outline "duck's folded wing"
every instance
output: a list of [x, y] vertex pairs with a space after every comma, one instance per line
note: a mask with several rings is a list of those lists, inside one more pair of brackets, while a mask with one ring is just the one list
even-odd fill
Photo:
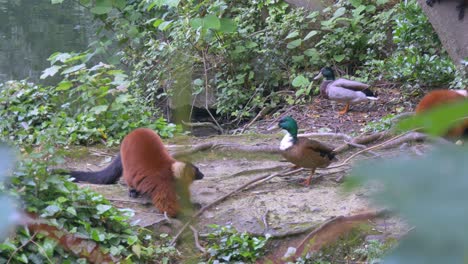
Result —
[[335, 80], [333, 83], [334, 86], [336, 86], [352, 90], [357, 91], [361, 91], [366, 89], [370, 87], [370, 85], [366, 84], [356, 81], [349, 80], [340, 78], [340, 79]]
[[326, 154], [331, 153], [333, 152], [333, 148], [325, 144], [315, 140], [304, 138], [304, 141], [306, 141], [305, 146], [309, 149], [311, 149], [318, 152]]

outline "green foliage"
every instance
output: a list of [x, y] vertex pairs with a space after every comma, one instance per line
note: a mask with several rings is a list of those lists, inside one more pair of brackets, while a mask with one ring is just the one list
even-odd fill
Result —
[[222, 263], [245, 262], [251, 263], [263, 255], [263, 250], [270, 236], [260, 237], [253, 237], [246, 232], [240, 233], [231, 226], [209, 225], [215, 230], [207, 235], [207, 239], [209, 244], [208, 253], [210, 254], [209, 263]]
[[419, 128], [423, 128], [426, 133], [433, 135], [443, 135], [452, 127], [458, 122], [461, 122], [466, 116], [468, 112], [468, 102], [464, 101], [465, 102], [456, 103], [445, 106], [437, 107], [431, 110], [426, 113], [420, 115], [416, 115], [401, 121], [398, 125], [398, 128], [402, 130], [407, 130]]
[[[468, 148], [454, 145], [443, 145], [434, 149], [423, 157], [415, 157], [403, 156], [378, 162], [373, 161], [361, 164], [352, 171], [352, 176], [346, 185], [351, 186], [364, 182], [380, 182], [378, 191], [372, 193], [372, 197], [375, 202], [397, 212], [410, 226], [415, 227], [402, 241], [393, 253], [385, 259], [385, 263], [461, 263], [465, 261], [468, 248], [468, 241], [463, 230], [464, 221], [467, 217], [464, 202], [468, 198], [464, 187], [467, 183], [468, 167], [466, 160], [468, 160]], [[459, 119], [460, 115], [466, 115], [468, 104], [465, 102], [435, 109], [432, 111], [401, 122], [400, 127], [406, 130], [416, 127], [424, 126], [426, 131], [434, 135], [442, 135], [451, 124], [451, 121]]]
[[396, 116], [393, 114], [389, 114], [381, 118], [381, 120], [377, 121], [369, 122], [366, 126], [361, 129], [362, 132], [380, 132], [386, 130], [387, 130], [391, 127], [392, 123], [392, 119]]
[[[167, 241], [162, 240], [157, 249], [150, 231], [132, 226], [128, 220], [134, 213], [127, 209], [118, 209], [114, 207], [101, 195], [86, 189], [81, 189], [75, 184], [69, 181], [66, 177], [50, 173], [46, 168], [61, 160], [49, 143], [45, 144], [43, 150], [29, 153], [27, 157], [20, 162], [10, 183], [3, 190], [23, 201], [23, 210], [38, 215], [49, 224], [72, 234], [77, 237], [98, 243], [103, 253], [111, 255], [121, 259], [121, 263], [147, 263], [151, 261], [164, 260], [175, 255], [175, 249], [166, 245]], [[0, 262], [4, 263], [10, 258], [15, 263], [25, 263], [29, 262], [38, 263], [76, 263], [84, 261], [59, 246], [57, 241], [53, 240], [44, 234], [33, 234], [25, 227], [19, 227], [15, 236], [11, 236], [0, 245]]]
[[468, 197], [463, 186], [467, 185], [468, 166], [465, 162], [468, 158], [468, 149], [456, 146], [448, 146], [440, 148], [421, 158], [402, 157], [381, 162], [363, 165], [353, 170], [352, 175], [366, 181], [378, 181], [382, 183], [382, 188], [372, 195], [374, 200], [380, 204], [397, 211], [410, 225], [416, 227], [403, 240], [392, 255], [388, 257], [385, 263], [463, 263], [468, 247], [468, 241], [464, 232], [459, 229], [467, 218], [464, 202]]
[[446, 84], [455, 79], [455, 67], [446, 52], [442, 49], [442, 45], [427, 18], [415, 0], [402, 2], [395, 7], [395, 13], [392, 19], [392, 38], [395, 48], [392, 53], [388, 58], [377, 61], [372, 61], [368, 64], [374, 64], [376, 72], [383, 72], [383, 78], [403, 83], [406, 86], [417, 84], [421, 86], [434, 86]]
[[149, 127], [159, 132], [162, 137], [170, 137], [175, 131], [175, 127], [161, 118], [153, 120], [152, 108], [148, 107], [127, 90], [131, 84], [123, 72], [110, 65], [100, 63], [89, 68], [85, 64], [91, 55], [85, 52], [80, 54], [60, 53], [53, 54], [50, 58], [52, 66], [43, 72], [42, 79], [60, 73], [63, 78], [55, 87], [51, 86], [44, 87], [23, 81], [17, 82], [11, 81], [0, 85], [0, 113], [3, 117], [0, 123], [0, 135], [11, 140], [16, 140], [23, 143], [34, 144], [38, 143], [38, 138], [46, 128], [53, 128], [57, 136], [57, 144], [95, 143], [104, 140], [110, 145], [119, 140], [130, 131], [138, 127]]

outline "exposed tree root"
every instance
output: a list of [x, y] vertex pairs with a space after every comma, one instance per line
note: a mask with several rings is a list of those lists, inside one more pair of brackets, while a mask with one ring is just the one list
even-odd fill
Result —
[[275, 154], [280, 153], [280, 151], [277, 146], [271, 146], [267, 145], [261, 146], [245, 146], [237, 144], [218, 143], [214, 142], [206, 142], [208, 143], [203, 143], [195, 145], [195, 146], [188, 150], [175, 152], [171, 155], [175, 158], [178, 158], [190, 155], [200, 151], [213, 150], [225, 150], [227, 149], [235, 151], [246, 152], [259, 152]]
[[[389, 212], [386, 210], [381, 210], [375, 211], [348, 216], [340, 216], [334, 217], [314, 229], [298, 244], [294, 253], [288, 255], [279, 253], [273, 253], [273, 255], [265, 258], [258, 263], [287, 263], [307, 254], [309, 252], [318, 251], [324, 246], [336, 241], [339, 237], [348, 232], [358, 224], [381, 217], [384, 217]], [[295, 232], [291, 232], [292, 235], [301, 234], [307, 231], [314, 227], [309, 227]]]

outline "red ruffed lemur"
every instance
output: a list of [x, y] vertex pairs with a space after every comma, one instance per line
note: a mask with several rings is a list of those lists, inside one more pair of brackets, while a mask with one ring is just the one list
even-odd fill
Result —
[[[468, 90], [452, 90], [440, 89], [438, 90], [433, 90], [423, 97], [417, 106], [415, 110], [416, 114], [422, 113], [442, 105], [460, 101], [467, 100], [468, 96]], [[461, 123], [452, 128], [447, 132], [446, 136], [451, 137], [455, 137], [468, 136], [468, 112], [466, 117]]]
[[190, 163], [175, 160], [168, 152], [160, 138], [153, 130], [145, 128], [138, 128], [127, 135], [122, 142], [119, 155], [105, 168], [99, 171], [94, 172], [78, 171], [71, 171], [70, 174], [76, 181], [82, 181], [99, 184], [115, 184], [122, 174], [129, 188], [129, 197], [135, 197], [142, 193], [148, 194], [151, 198], [154, 205], [162, 212], [166, 212], [169, 216], [174, 217], [181, 211], [182, 207], [187, 206], [190, 202], [190, 192], [189, 188], [192, 182], [203, 178], [204, 176], [197, 167]]

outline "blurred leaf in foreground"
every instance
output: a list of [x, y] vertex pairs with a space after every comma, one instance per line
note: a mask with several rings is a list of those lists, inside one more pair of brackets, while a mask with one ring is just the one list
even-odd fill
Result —
[[464, 101], [450, 104], [451, 105], [444, 105], [440, 107], [437, 107], [423, 114], [419, 114], [403, 120], [398, 124], [398, 128], [402, 130], [409, 130], [417, 128], [424, 127], [425, 132], [431, 135], [442, 135], [457, 122], [459, 122], [464, 118], [468, 118], [468, 100]]
[[11, 174], [11, 169], [14, 164], [14, 157], [11, 151], [7, 147], [0, 145], [0, 213], [0, 241], [3, 241], [8, 233], [10, 227], [14, 224], [18, 222], [18, 218], [19, 216], [14, 207], [14, 202], [10, 199], [6, 197], [6, 195], [2, 194], [3, 190], [3, 183], [7, 176]]
[[467, 263], [468, 257], [468, 149], [454, 146], [444, 146], [421, 158], [416, 158], [408, 156], [384, 161], [379, 163], [373, 162], [363, 164], [353, 169], [350, 181], [376, 181], [382, 183], [377, 191], [372, 194], [372, 199], [379, 204], [396, 211], [414, 229], [402, 240], [400, 245], [387, 258], [385, 263], [410, 263], [414, 264]]

